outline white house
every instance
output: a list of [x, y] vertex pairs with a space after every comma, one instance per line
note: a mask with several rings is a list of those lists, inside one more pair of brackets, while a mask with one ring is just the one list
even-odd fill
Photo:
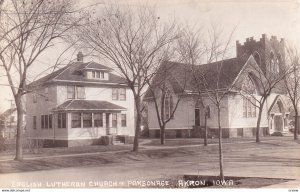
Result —
[[77, 61], [70, 64], [30, 84], [29, 87], [30, 92], [27, 96], [26, 104], [27, 116], [26, 120], [27, 124], [27, 133], [28, 139], [35, 140], [43, 140], [47, 145], [60, 146], [68, 146], [92, 144], [100, 144], [105, 136], [112, 136], [120, 139], [124, 142], [129, 142], [134, 135], [134, 100], [133, 95], [123, 78], [114, 74], [112, 69], [106, 66], [93, 62], [83, 62], [83, 55], [80, 51], [77, 56]]
[[[248, 97], [239, 91], [242, 86], [254, 91], [252, 93], [256, 98], [260, 97], [261, 88], [258, 82], [257, 69], [267, 73], [271, 72], [279, 73], [283, 68], [285, 64], [284, 57], [284, 39], [279, 41], [273, 35], [269, 40], [264, 33], [258, 42], [252, 38], [248, 38], [244, 44], [236, 43], [237, 57], [213, 63], [205, 64], [196, 66], [197, 70], [206, 76], [207, 85], [206, 89], [197, 87], [197, 83], [192, 75], [191, 66], [182, 63], [172, 62], [164, 62], [161, 67], [167, 67], [169, 70], [169, 74], [167, 86], [168, 91], [171, 96], [167, 97], [168, 100], [164, 110], [167, 116], [174, 108], [175, 104], [180, 95], [180, 101], [176, 110], [172, 118], [166, 125], [166, 137], [199, 137], [203, 136], [205, 111], [208, 113], [207, 124], [210, 134], [217, 135], [218, 122], [217, 119], [217, 108], [208, 97], [204, 90], [222, 90], [230, 89], [230, 92], [222, 99], [221, 106], [221, 119], [222, 133], [223, 137], [251, 137], [255, 135], [256, 131], [256, 124], [258, 116], [258, 109], [252, 104], [256, 102], [254, 98]], [[284, 132], [288, 131], [288, 121], [289, 114], [286, 101], [286, 97], [279, 83], [268, 97], [262, 112], [261, 127], [261, 134], [266, 135], [276, 132]], [[154, 105], [153, 95], [149, 89], [145, 94], [145, 99], [148, 103], [148, 120], [150, 137], [159, 137], [160, 130]], [[158, 73], [153, 81], [165, 78]], [[199, 90], [202, 90], [201, 101], [199, 101]], [[219, 81], [217, 78], [217, 69], [220, 69]], [[278, 62], [273, 62], [276, 58]]]

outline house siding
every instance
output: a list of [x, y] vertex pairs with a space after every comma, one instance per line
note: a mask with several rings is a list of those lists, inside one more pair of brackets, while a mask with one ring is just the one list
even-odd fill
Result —
[[[53, 113], [51, 110], [68, 100], [67, 95], [67, 85], [51, 85], [48, 92], [49, 94], [49, 99], [47, 102], [41, 95], [44, 91], [44, 87], [36, 91], [37, 95], [37, 101], [35, 104], [33, 101], [33, 93], [27, 94], [27, 101], [28, 101], [26, 106], [28, 111], [26, 120], [28, 129], [28, 138], [32, 139], [55, 140], [60, 140], [59, 145], [65, 146], [65, 144], [69, 142], [62, 142], [66, 140], [72, 141], [70, 145], [76, 144], [91, 143], [89, 142], [76, 142], [76, 140], [84, 140], [86, 141], [90, 139], [98, 139], [102, 136], [107, 135], [106, 129], [105, 114], [104, 112], [103, 118], [104, 122], [103, 127], [81, 128], [71, 128], [71, 112], [67, 112], [67, 128], [56, 128], [59, 126], [57, 124], [58, 120], [57, 113]], [[101, 87], [91, 86], [85, 86], [85, 100], [96, 100], [107, 101], [112, 103], [123, 107], [127, 109], [127, 110], [121, 112], [122, 114], [126, 114], [126, 127], [121, 127], [121, 116], [122, 115], [118, 114], [117, 129], [117, 135], [123, 135], [134, 136], [134, 98], [132, 93], [130, 89], [126, 88], [126, 101], [112, 100], [112, 87], [105, 86]], [[52, 126], [52, 129], [41, 129], [41, 115], [47, 115], [49, 114], [53, 114]], [[33, 116], [37, 116], [37, 121], [36, 123], [37, 129], [33, 129]]]

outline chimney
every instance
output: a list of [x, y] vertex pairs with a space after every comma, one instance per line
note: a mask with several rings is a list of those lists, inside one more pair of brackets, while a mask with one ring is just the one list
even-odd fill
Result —
[[83, 62], [83, 58], [84, 56], [82, 52], [80, 50], [77, 55], [77, 61], [79, 62]]

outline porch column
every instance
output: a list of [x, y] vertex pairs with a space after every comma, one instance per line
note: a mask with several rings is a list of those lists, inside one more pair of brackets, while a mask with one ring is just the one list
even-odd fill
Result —
[[110, 113], [109, 118], [109, 127], [112, 127], [112, 113]]
[[103, 124], [103, 128], [106, 128], [106, 113], [102, 113], [102, 118]]

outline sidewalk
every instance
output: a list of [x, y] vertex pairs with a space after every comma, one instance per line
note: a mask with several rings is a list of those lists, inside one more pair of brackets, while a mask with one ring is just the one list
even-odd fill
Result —
[[[46, 156], [40, 153], [41, 154], [28, 154], [24, 155], [23, 159], [26, 160], [33, 160], [49, 158], [69, 157], [87, 156], [90, 155], [106, 154], [110, 154], [124, 152], [128, 152], [131, 150], [113, 150], [115, 151], [110, 151], [92, 152], [88, 152], [78, 153], [68, 154], [50, 155]], [[204, 145], [202, 144], [198, 144], [190, 145], [192, 144], [187, 145], [177, 146], [162, 146], [156, 145], [158, 146], [154, 146], [144, 145], [151, 142], [150, 138], [149, 140], [143, 140], [140, 144], [139, 142], [140, 146], [139, 151], [157, 150], [162, 149], [172, 149], [187, 148], [200, 147]], [[14, 154], [12, 155], [8, 155], [0, 156], [0, 162], [4, 162], [13, 160], [15, 156]], [[243, 144], [250, 143], [254, 143], [254, 141], [239, 141], [241, 142], [229, 143], [223, 143], [223, 145]], [[208, 145], [212, 146], [219, 145], [217, 144], [219, 143], [215, 143], [211, 144]], [[127, 144], [127, 146], [132, 146], [132, 144]], [[267, 140], [270, 141], [274, 141], [272, 140]]]

